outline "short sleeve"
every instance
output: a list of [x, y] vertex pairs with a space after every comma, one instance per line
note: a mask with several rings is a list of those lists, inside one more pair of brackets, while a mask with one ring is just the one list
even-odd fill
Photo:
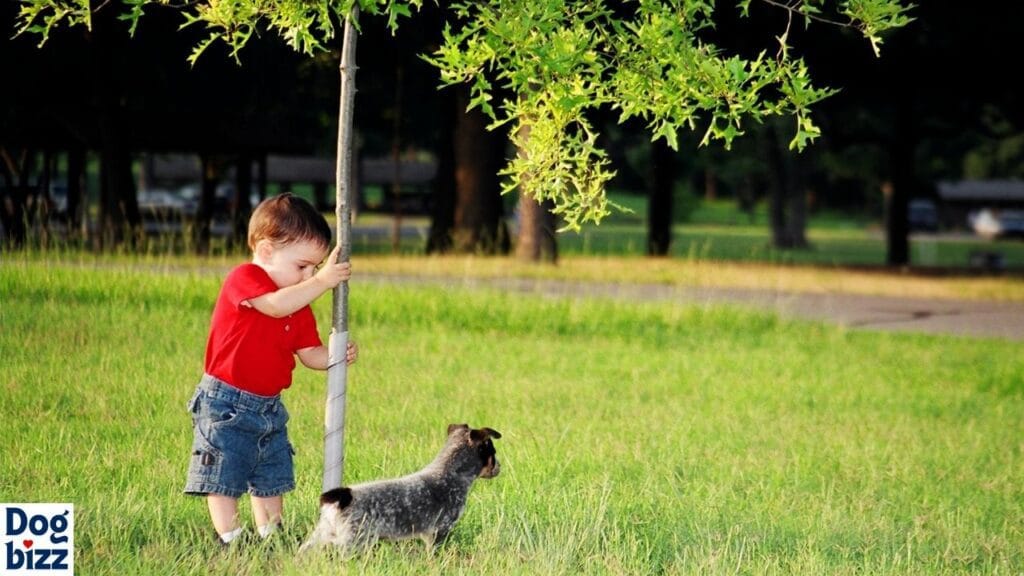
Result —
[[229, 274], [222, 289], [223, 295], [233, 307], [238, 308], [242, 302], [276, 291], [277, 287], [267, 273], [257, 265], [249, 263], [238, 267]]
[[296, 327], [295, 338], [293, 345], [295, 351], [303, 349], [322, 345], [322, 341], [318, 332], [315, 317], [310, 306], [306, 306], [295, 313], [294, 318]]

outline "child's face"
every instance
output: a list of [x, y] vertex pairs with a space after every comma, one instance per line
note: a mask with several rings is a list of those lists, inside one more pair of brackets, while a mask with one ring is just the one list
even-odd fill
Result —
[[262, 251], [258, 249], [255, 262], [264, 269], [279, 288], [292, 286], [310, 278], [316, 273], [317, 266], [324, 260], [328, 253], [327, 248], [318, 243], [306, 240], [301, 240], [284, 245], [271, 245]]

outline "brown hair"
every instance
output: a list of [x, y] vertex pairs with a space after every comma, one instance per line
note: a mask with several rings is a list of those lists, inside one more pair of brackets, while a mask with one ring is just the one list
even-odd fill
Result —
[[330, 246], [331, 230], [326, 220], [309, 202], [288, 192], [264, 200], [254, 210], [249, 222], [248, 233], [248, 245], [253, 251], [260, 240], [267, 240], [280, 245], [306, 240], [321, 243], [325, 248]]

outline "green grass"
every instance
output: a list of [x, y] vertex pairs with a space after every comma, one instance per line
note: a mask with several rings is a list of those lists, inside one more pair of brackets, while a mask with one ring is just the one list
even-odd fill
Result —
[[[809, 246], [802, 249], [782, 250], [772, 247], [770, 230], [765, 226], [713, 224], [678, 224], [673, 227], [673, 236], [669, 256], [688, 261], [751, 262], [821, 266], [857, 266], [880, 267], [886, 263], [886, 243], [882, 231], [834, 225], [808, 228], [807, 235]], [[973, 253], [997, 253], [1002, 255], [1004, 267], [1019, 274], [1024, 268], [1024, 242], [1017, 240], [989, 240], [967, 235], [942, 237], [930, 235], [913, 235], [910, 240], [910, 261], [912, 267], [970, 269]], [[579, 232], [566, 231], [558, 235], [559, 255], [564, 256], [602, 257], [607, 256], [642, 257], [647, 255], [647, 230], [645, 224], [613, 221], [596, 226], [588, 225]], [[352, 236], [353, 253], [357, 255], [392, 254], [390, 235], [372, 234], [357, 227]], [[429, 223], [424, 217], [403, 218], [403, 222], [420, 230], [420, 234], [402, 237], [398, 254], [410, 256], [424, 254]], [[360, 218], [359, 225], [374, 225], [388, 231], [391, 219], [379, 214]]]
[[[740, 211], [736, 199], [722, 198], [711, 200], [690, 197], [687, 201], [692, 204], [690, 211], [684, 218], [681, 214], [680, 199], [677, 196], [674, 207], [677, 222], [685, 225], [708, 226], [749, 226], [766, 229], [770, 226], [769, 204], [767, 199], [758, 200], [750, 213]], [[619, 190], [608, 190], [608, 199], [626, 211], [614, 209], [607, 219], [609, 223], [645, 225], [648, 207], [648, 196], [644, 193], [630, 193]], [[871, 219], [861, 212], [854, 210], [839, 211], [832, 209], [811, 210], [808, 216], [809, 227], [827, 229], [863, 229], [869, 227], [872, 223]]]
[[[670, 253], [672, 257], [696, 260], [754, 262], [835, 266], [881, 266], [886, 260], [885, 239], [881, 232], [860, 229], [816, 227], [807, 229], [809, 248], [782, 251], [772, 246], [770, 232], [767, 227], [689, 224], [675, 226]], [[1024, 270], [1024, 242], [1010, 240], [991, 241], [970, 236], [946, 237], [915, 235], [910, 239], [911, 265], [923, 267], [969, 267], [972, 252], [995, 252], [1002, 253], [1006, 269]], [[559, 236], [560, 251], [567, 255], [622, 255], [641, 256], [646, 254], [647, 232], [643, 226], [603, 224], [598, 227], [586, 227], [579, 233], [566, 232]]]
[[[218, 554], [211, 546], [204, 502], [181, 495], [192, 434], [185, 405], [199, 376], [209, 315], [221, 278], [210, 272], [171, 273], [120, 265], [79, 266], [8, 262], [0, 267], [0, 414], [6, 440], [0, 449], [0, 501], [70, 501], [76, 504], [76, 564], [81, 574], [506, 574], [1020, 574], [1024, 565], [1024, 358], [1015, 342], [850, 331], [731, 309], [529, 298], [521, 295], [364, 283], [351, 287], [352, 335], [361, 345], [361, 360], [349, 373], [346, 479], [352, 482], [411, 472], [434, 457], [450, 421], [490, 426], [504, 433], [497, 446], [503, 474], [477, 484], [448, 546], [432, 557], [418, 543], [386, 544], [357, 559], [295, 558], [289, 545]], [[298, 489], [286, 498], [286, 520], [292, 533], [304, 534], [313, 526], [320, 483], [324, 374], [300, 369], [285, 399], [291, 413]], [[330, 303], [325, 296], [315, 306], [325, 332]]]

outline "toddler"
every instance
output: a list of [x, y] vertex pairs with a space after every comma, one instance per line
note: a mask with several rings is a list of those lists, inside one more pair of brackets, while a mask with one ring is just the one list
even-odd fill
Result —
[[[239, 536], [238, 498], [249, 492], [255, 525], [265, 539], [281, 524], [284, 493], [294, 489], [293, 450], [287, 435], [288, 413], [281, 401], [281, 392], [291, 385], [296, 356], [307, 367], [319, 370], [328, 369], [328, 351], [321, 341], [310, 304], [321, 295], [351, 277], [350, 263], [336, 263], [339, 247], [328, 253], [332, 233], [325, 219], [307, 201], [287, 193], [263, 201], [254, 211], [249, 222], [248, 241], [253, 259], [229, 272], [214, 307], [205, 358], [204, 374], [189, 405], [193, 421], [193, 446], [185, 493], [206, 496], [210, 516], [220, 541], [226, 545]], [[357, 347], [350, 340], [345, 361], [351, 365], [357, 358]]]

